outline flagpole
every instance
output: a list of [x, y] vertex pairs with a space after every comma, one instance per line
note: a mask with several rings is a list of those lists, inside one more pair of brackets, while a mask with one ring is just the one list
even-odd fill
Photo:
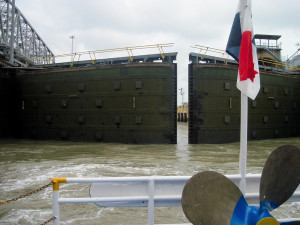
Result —
[[247, 140], [248, 120], [248, 96], [245, 94], [241, 92], [241, 115], [240, 134], [240, 152], [239, 167], [241, 178], [239, 186], [240, 186], [241, 192], [245, 194], [246, 190], [246, 177], [247, 157]]
[[237, 87], [241, 92], [241, 101], [240, 136], [240, 149], [239, 168], [241, 180], [240, 179], [239, 186], [244, 195], [246, 191], [246, 177], [247, 159], [248, 115], [248, 97], [254, 100], [259, 92], [260, 88], [260, 81], [259, 68], [255, 43], [253, 41], [253, 33], [252, 16], [251, 7], [252, 3], [251, 0], [239, 0], [238, 7], [231, 30], [226, 48], [226, 52], [234, 58], [239, 64], [237, 83]]

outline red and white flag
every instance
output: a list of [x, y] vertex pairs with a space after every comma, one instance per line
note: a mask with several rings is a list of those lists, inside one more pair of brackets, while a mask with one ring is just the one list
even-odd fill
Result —
[[256, 47], [254, 43], [254, 38], [252, 21], [251, 4], [251, 0], [239, 0], [239, 3], [227, 45], [226, 52], [229, 54], [239, 62], [239, 69], [237, 81], [237, 88], [243, 93], [253, 100], [255, 99], [260, 89], [260, 78]]

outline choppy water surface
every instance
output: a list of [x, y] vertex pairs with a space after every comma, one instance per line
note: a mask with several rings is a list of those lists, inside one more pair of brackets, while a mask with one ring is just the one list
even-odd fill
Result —
[[[96, 177], [119, 176], [180, 175], [189, 176], [204, 170], [214, 170], [226, 174], [238, 174], [239, 143], [212, 145], [207, 144], [199, 145], [189, 145], [187, 137], [188, 125], [178, 123], [178, 145], [135, 145], [92, 143], [83, 143], [8, 139], [0, 139], [0, 201], [10, 199], [30, 191], [50, 182], [51, 177]], [[123, 209], [101, 208], [93, 204], [69, 204], [61, 206], [61, 224], [101, 224], [108, 225], [121, 224], [126, 225], [147, 223], [147, 208], [127, 208]], [[52, 217], [52, 188], [50, 187], [45, 190], [21, 200], [0, 206], [0, 224], [40, 224]], [[282, 144], [293, 144], [300, 148], [300, 138], [290, 138], [286, 139], [280, 139], [248, 142], [248, 156], [247, 173], [261, 173], [265, 161], [271, 151]], [[180, 208], [155, 208], [155, 223], [188, 223]], [[60, 189], [61, 197], [78, 197], [88, 196], [89, 185], [83, 184], [62, 184]], [[300, 203], [294, 203], [283, 206], [273, 214], [277, 217], [300, 217]]]

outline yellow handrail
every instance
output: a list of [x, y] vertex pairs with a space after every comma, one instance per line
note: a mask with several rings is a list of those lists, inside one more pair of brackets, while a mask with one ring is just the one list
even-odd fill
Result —
[[224, 58], [224, 62], [226, 62], [228, 60], [229, 56], [226, 52], [226, 51], [218, 49], [205, 46], [197, 45], [193, 46], [190, 47], [198, 49], [200, 50], [199, 54], [201, 54], [202, 51], [206, 51], [205, 52], [201, 58], [203, 59], [204, 57], [207, 53], [208, 52], [213, 52], [219, 54], [221, 54], [221, 58]]
[[265, 70], [266, 70], [266, 68], [267, 64], [271, 65], [273, 67], [277, 68], [284, 69], [288, 70], [293, 71], [297, 68], [297, 66], [290, 64], [286, 62], [275, 61], [275, 60], [264, 58], [265, 59], [260, 59], [259, 62], [263, 65]]
[[[265, 70], [267, 70], [267, 64], [271, 66], [272, 67], [284, 69], [292, 71], [298, 71], [300, 70], [297, 66], [290, 64], [286, 62], [275, 61], [275, 60], [265, 58], [263, 59], [258, 60], [264, 67]], [[205, 46], [197, 45], [193, 46], [190, 47], [198, 49], [200, 50], [199, 54], [202, 54], [201, 59], [203, 59], [208, 52], [212, 52], [214, 53], [221, 54], [221, 56], [220, 57], [224, 59], [224, 62], [226, 62], [230, 56], [230, 55], [226, 53], [226, 51], [218, 49]], [[204, 52], [204, 53], [201, 52], [205, 51]]]
[[28, 61], [42, 60], [42, 61], [63, 57], [71, 57], [72, 59], [71, 66], [72, 66], [74, 62], [76, 57], [78, 57], [78, 62], [80, 58], [80, 57], [84, 55], [89, 55], [93, 64], [95, 63], [92, 57], [93, 54], [96, 60], [96, 54], [98, 54], [112, 52], [123, 51], [127, 51], [128, 55], [129, 55], [130, 61], [133, 61], [133, 50], [140, 50], [147, 49], [158, 48], [163, 60], [165, 58], [163, 48], [167, 47], [171, 47], [175, 44], [173, 43], [166, 43], [164, 44], [158, 44], [146, 45], [129, 47], [125, 47], [108, 49], [99, 50], [87, 51], [78, 52], [74, 53], [62, 54], [60, 55], [43, 57], [30, 59], [25, 59]]

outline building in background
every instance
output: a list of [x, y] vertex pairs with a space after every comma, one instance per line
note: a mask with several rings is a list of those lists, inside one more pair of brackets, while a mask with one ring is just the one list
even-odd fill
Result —
[[183, 104], [179, 106], [177, 106], [177, 121], [180, 122], [187, 122], [188, 120], [189, 107], [187, 102], [183, 102]]

